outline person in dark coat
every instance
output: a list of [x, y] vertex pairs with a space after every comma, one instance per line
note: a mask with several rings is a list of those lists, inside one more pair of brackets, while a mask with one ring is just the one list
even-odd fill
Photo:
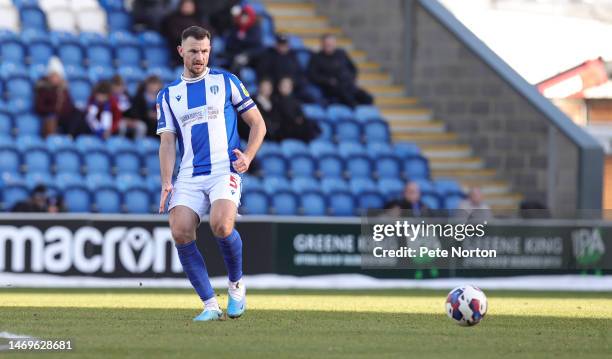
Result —
[[146, 135], [150, 137], [159, 137], [156, 135], [157, 125], [157, 116], [156, 103], [157, 95], [163, 86], [161, 79], [157, 76], [153, 75], [146, 78], [139, 86], [133, 99], [131, 108], [127, 111], [126, 115], [131, 118], [141, 121], [146, 125]]
[[[274, 85], [270, 78], [262, 77], [259, 83], [257, 93], [253, 98], [256, 105], [262, 115], [266, 125], [266, 132], [265, 139], [268, 141], [278, 141], [280, 136], [280, 126], [281, 120], [278, 111], [274, 105], [273, 98]], [[246, 122], [242, 121], [238, 121], [238, 130], [240, 138], [244, 140], [248, 140], [250, 129]]]
[[305, 118], [302, 109], [302, 103], [293, 96], [293, 83], [291, 77], [285, 77], [280, 79], [277, 89], [277, 93], [274, 99], [274, 105], [278, 110], [279, 115], [281, 119], [280, 126], [280, 139], [285, 139], [290, 138], [297, 139], [308, 142], [317, 137], [320, 133], [320, 129], [316, 123]]
[[321, 38], [321, 50], [311, 57], [308, 68], [308, 76], [311, 81], [322, 89], [326, 96], [334, 99], [339, 102], [347, 105], [353, 107], [360, 104], [371, 104], [373, 101], [372, 96], [356, 85], [357, 69], [345, 51], [336, 47], [336, 40], [333, 35], [327, 34]]
[[42, 185], [37, 185], [32, 192], [29, 198], [25, 200], [16, 203], [11, 210], [13, 212], [48, 212], [48, 201], [47, 190], [46, 186]]
[[169, 48], [170, 53], [174, 55], [172, 59], [175, 66], [182, 65], [182, 59], [176, 50], [176, 46], [181, 43], [181, 35], [183, 30], [191, 26], [202, 26], [213, 32], [209, 24], [205, 23], [198, 13], [197, 5], [194, 0], [181, 0], [176, 11], [170, 14], [163, 19], [161, 25], [161, 33], [165, 38]]
[[396, 216], [400, 216], [402, 214], [413, 217], [426, 217], [431, 215], [431, 211], [425, 203], [421, 199], [421, 192], [418, 183], [414, 182], [408, 182], [405, 187], [403, 197], [398, 200], [393, 200], [386, 203], [384, 208], [389, 213]]

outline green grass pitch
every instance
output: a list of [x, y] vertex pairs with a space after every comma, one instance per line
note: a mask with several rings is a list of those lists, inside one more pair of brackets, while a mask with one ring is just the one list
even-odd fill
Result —
[[[250, 290], [248, 296], [248, 310], [242, 318], [220, 322], [194, 323], [190, 319], [200, 311], [199, 299], [189, 290], [171, 290], [131, 289], [127, 290], [15, 289], [0, 289], [0, 331], [29, 335], [45, 339], [72, 339], [74, 350], [70, 353], [14, 353], [0, 352], [1, 357], [30, 358], [102, 358], [121, 357], [144, 358], [323, 358], [397, 358], [401, 357], [496, 358], [610, 358], [612, 351], [612, 293], [563, 293], [486, 291], [489, 301], [489, 311], [481, 324], [466, 328], [454, 324], [444, 313], [445, 291], [394, 290], [390, 291], [313, 291], [299, 290], [265, 291]], [[225, 307], [226, 297], [220, 294], [220, 303]]]

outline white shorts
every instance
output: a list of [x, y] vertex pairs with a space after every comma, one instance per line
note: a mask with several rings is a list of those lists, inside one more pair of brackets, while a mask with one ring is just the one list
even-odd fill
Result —
[[179, 205], [185, 206], [193, 210], [200, 217], [200, 221], [209, 211], [210, 205], [215, 201], [219, 199], [226, 199], [234, 202], [239, 208], [242, 188], [241, 182], [241, 178], [238, 174], [232, 173], [231, 174], [200, 176], [184, 179], [177, 179], [174, 185], [169, 204], [168, 211]]

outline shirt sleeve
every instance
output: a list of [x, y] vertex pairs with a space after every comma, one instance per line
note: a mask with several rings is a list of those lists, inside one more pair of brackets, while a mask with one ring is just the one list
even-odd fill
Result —
[[247, 90], [241, 81], [233, 74], [229, 74], [231, 93], [231, 100], [232, 104], [238, 113], [241, 114], [247, 111], [256, 106], [254, 102], [251, 98]]
[[164, 132], [170, 132], [177, 133], [172, 119], [169, 107], [167, 101], [164, 97], [165, 90], [158, 92], [156, 104], [157, 118], [157, 129], [156, 133], [159, 135]]

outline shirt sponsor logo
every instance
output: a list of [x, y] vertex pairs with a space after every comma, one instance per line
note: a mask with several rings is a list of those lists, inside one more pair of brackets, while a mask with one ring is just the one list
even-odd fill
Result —
[[206, 118], [206, 116], [205, 111], [200, 109], [200, 110], [195, 111], [186, 113], [180, 117], [180, 121], [182, 126], [186, 126], [193, 123], [198, 121], [203, 122]]
[[212, 106], [208, 106], [207, 109], [207, 115], [208, 121], [215, 120], [217, 119], [219, 115], [219, 111], [218, 108]]
[[180, 101], [181, 99], [181, 95], [178, 95], [175, 97], [177, 101]]
[[240, 86], [246, 97], [250, 97], [250, 95], [246, 88], [245, 87], [241, 82], [240, 85]]

